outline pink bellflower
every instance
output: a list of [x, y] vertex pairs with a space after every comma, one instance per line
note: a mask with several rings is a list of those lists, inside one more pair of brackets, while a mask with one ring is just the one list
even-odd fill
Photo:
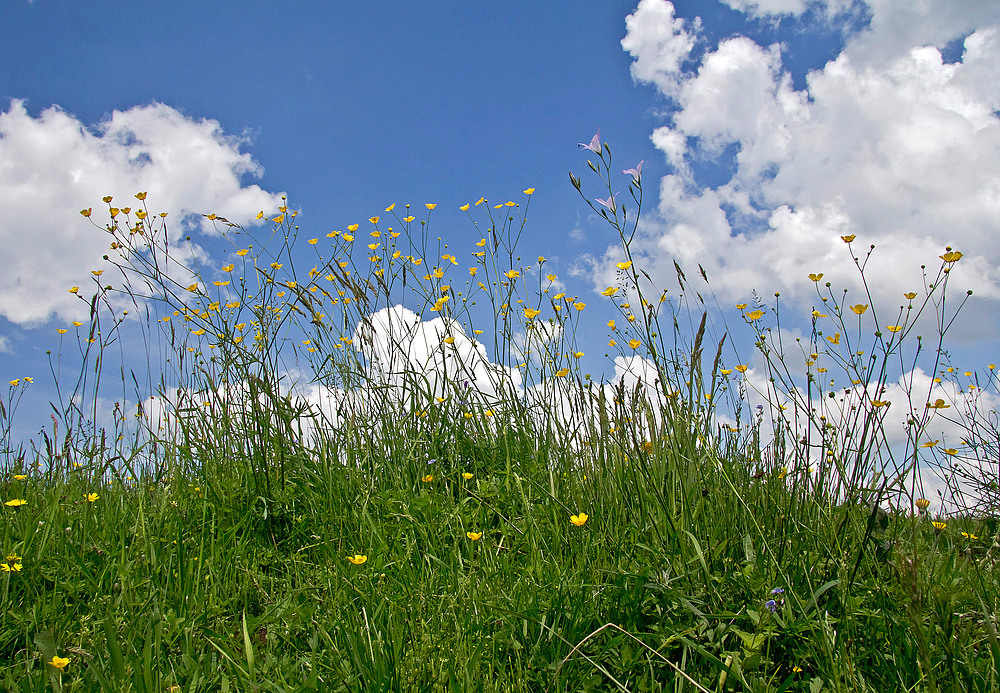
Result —
[[611, 194], [607, 200], [603, 200], [595, 197], [595, 201], [599, 203], [613, 212], [614, 212], [616, 208], [615, 203], [615, 195]]
[[634, 182], [638, 183], [640, 179], [641, 175], [643, 161], [640, 161], [635, 168], [624, 170], [623, 169], [622, 173], [632, 175]]
[[600, 138], [600, 132], [599, 128], [597, 132], [594, 136], [589, 144], [579, 143], [578, 142], [578, 146], [592, 151], [596, 153], [601, 153], [602, 149]]

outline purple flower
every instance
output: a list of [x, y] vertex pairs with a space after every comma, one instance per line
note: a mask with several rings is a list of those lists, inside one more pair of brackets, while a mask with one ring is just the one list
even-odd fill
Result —
[[601, 153], [602, 149], [600, 139], [600, 132], [599, 128], [597, 132], [594, 136], [589, 144], [579, 143], [578, 142], [578, 146], [582, 148], [588, 149], [596, 153]]
[[775, 600], [769, 600], [763, 605], [769, 609], [772, 614], [776, 611], [776, 605], [777, 607]]
[[779, 587], [780, 588], [774, 588], [771, 592], [772, 595], [782, 594], [786, 591], [784, 589]]
[[607, 200], [603, 200], [595, 197], [595, 201], [608, 208], [613, 212], [615, 211], [615, 205], [614, 194], [612, 194]]
[[640, 161], [635, 168], [624, 170], [621, 172], [624, 174], [628, 174], [632, 175], [634, 181], [638, 183], [640, 179], [643, 161]]

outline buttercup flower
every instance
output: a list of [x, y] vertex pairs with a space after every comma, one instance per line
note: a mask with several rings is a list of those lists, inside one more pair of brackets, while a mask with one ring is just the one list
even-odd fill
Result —
[[467, 537], [468, 538], [473, 541], [479, 540], [482, 536], [482, 532], [471, 532], [471, 531], [466, 533]]
[[571, 515], [570, 520], [572, 524], [578, 527], [583, 526], [587, 521], [589, 517], [586, 513], [581, 513], [578, 515]]
[[28, 502], [24, 499], [13, 499], [4, 503], [5, 505], [11, 507], [18, 507], [26, 504]]
[[367, 555], [355, 555], [351, 556], [347, 556], [347, 558], [352, 564], [357, 565], [361, 565], [367, 561]]
[[49, 664], [56, 668], [61, 670], [66, 667], [69, 663], [71, 659], [57, 656], [53, 656], [52, 660], [50, 660]]

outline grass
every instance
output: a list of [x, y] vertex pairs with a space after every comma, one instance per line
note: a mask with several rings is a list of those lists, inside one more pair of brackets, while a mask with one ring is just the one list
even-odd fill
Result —
[[[142, 204], [138, 210], [110, 207], [109, 231], [123, 287], [95, 291], [80, 344], [81, 374], [33, 451], [10, 442], [10, 420], [25, 383], [12, 384], [1, 417], [4, 453], [0, 547], [3, 551], [0, 682], [6, 690], [212, 691], [463, 690], [504, 691], [998, 690], [998, 506], [986, 477], [996, 428], [974, 398], [997, 387], [994, 378], [935, 403], [948, 377], [943, 347], [906, 350], [922, 314], [937, 316], [941, 341], [948, 324], [944, 294], [955, 250], [888, 331], [868, 307], [854, 310], [815, 279], [821, 310], [810, 338], [790, 349], [780, 343], [779, 305], [741, 307], [763, 359], [756, 382], [745, 365], [725, 367], [733, 346], [678, 266], [681, 295], [671, 300], [645, 276], [631, 250], [642, 190], [637, 171], [630, 189], [637, 209], [630, 220], [619, 201], [599, 209], [623, 242], [617, 289], [607, 293], [620, 368], [645, 367], [644, 386], [589, 382], [576, 368], [581, 300], [562, 295], [539, 263], [522, 267], [516, 251], [528, 205], [471, 205], [470, 219], [482, 236], [468, 273], [429, 232], [431, 206], [418, 224], [411, 209], [392, 213], [397, 231], [373, 216], [367, 253], [357, 226], [335, 234], [310, 271], [295, 268], [296, 214], [284, 208], [267, 223], [273, 236], [254, 248], [236, 246], [235, 225], [209, 215], [234, 245], [222, 268], [210, 268]], [[121, 401], [108, 424], [98, 425], [99, 363], [125, 335], [127, 310], [140, 315], [151, 355], [159, 349], [162, 375], [121, 374]], [[927, 353], [944, 378], [925, 394], [910, 380], [915, 407], [903, 445], [887, 434], [885, 388]], [[979, 490], [949, 516], [916, 506], [920, 469], [933, 462], [962, 465], [951, 478]], [[408, 322], [378, 312], [402, 301], [436, 324], [435, 340], [424, 350]], [[956, 449], [925, 440], [953, 404], [970, 435]], [[610, 190], [611, 149], [597, 144], [591, 166]], [[469, 338], [477, 328], [491, 336], [492, 353], [478, 353]], [[833, 388], [825, 362], [858, 385]], [[795, 374], [794, 348], [805, 356], [805, 374]], [[126, 415], [128, 396], [144, 405]], [[856, 260], [863, 277], [870, 255]]]

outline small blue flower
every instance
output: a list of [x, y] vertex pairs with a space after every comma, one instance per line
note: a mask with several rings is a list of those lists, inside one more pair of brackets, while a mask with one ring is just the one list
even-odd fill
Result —
[[771, 592], [772, 595], [782, 594], [786, 591], [782, 588], [774, 588]]
[[769, 601], [765, 602], [765, 606], [769, 609], [772, 614], [776, 611], [776, 605], [777, 607], [775, 600], [767, 600]]

